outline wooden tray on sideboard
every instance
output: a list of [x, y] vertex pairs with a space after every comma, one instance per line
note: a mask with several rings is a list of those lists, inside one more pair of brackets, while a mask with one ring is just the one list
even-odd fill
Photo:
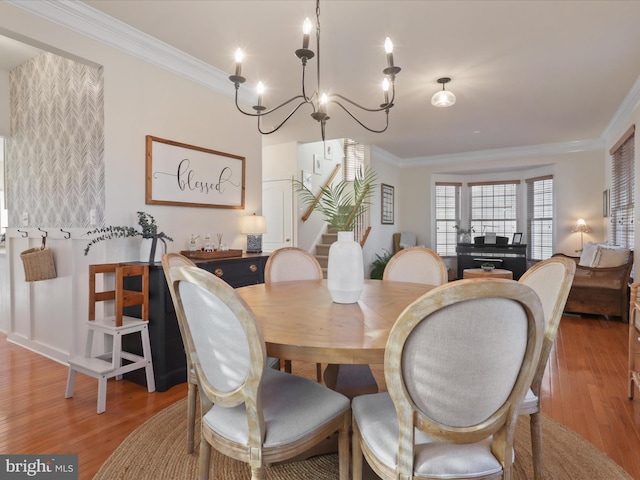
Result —
[[181, 251], [180, 253], [186, 257], [195, 260], [207, 260], [225, 258], [240, 257], [243, 255], [243, 251], [240, 249], [231, 249], [227, 251], [204, 252], [202, 251]]

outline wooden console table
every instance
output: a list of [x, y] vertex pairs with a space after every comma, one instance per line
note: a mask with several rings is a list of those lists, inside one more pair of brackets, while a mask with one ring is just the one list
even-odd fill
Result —
[[[149, 273], [149, 328], [154, 374], [157, 391], [165, 391], [175, 385], [186, 382], [187, 378], [185, 354], [173, 304], [164, 275], [161, 263], [150, 264]], [[269, 254], [243, 254], [242, 256], [207, 260], [194, 260], [197, 266], [213, 273], [235, 288], [256, 284], [264, 283], [264, 268]], [[146, 385], [144, 370], [129, 372], [125, 375], [126, 379], [142, 385]], [[143, 351], [139, 339], [130, 339], [126, 347], [132, 351]]]

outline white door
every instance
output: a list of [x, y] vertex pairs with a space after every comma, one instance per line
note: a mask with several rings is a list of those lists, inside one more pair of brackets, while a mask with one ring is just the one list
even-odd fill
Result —
[[262, 199], [263, 215], [266, 221], [267, 231], [263, 236], [263, 251], [267, 252], [271, 252], [279, 248], [293, 246], [292, 238], [293, 228], [293, 183], [291, 179], [284, 179], [280, 180], [263, 180]]

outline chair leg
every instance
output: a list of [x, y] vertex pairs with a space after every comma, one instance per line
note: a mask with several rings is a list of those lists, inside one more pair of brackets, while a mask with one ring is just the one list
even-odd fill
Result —
[[635, 392], [635, 383], [634, 379], [635, 363], [636, 350], [638, 342], [637, 337], [638, 337], [638, 333], [635, 327], [635, 310], [633, 307], [629, 317], [628, 351], [628, 398], [633, 400]]
[[198, 474], [198, 480], [208, 480], [209, 478], [210, 461], [211, 451], [211, 446], [202, 434], [199, 450], [200, 449], [199, 459]]
[[339, 464], [339, 480], [349, 480], [350, 455], [349, 446], [349, 435], [351, 424], [351, 416], [349, 411], [345, 415], [343, 424], [338, 433], [338, 442]]
[[145, 325], [144, 329], [140, 332], [141, 336], [143, 351], [143, 356], [147, 363], [145, 368], [147, 387], [150, 393], [155, 391], [155, 380], [153, 368], [151, 350], [149, 334], [148, 325]]
[[188, 382], [188, 392], [187, 423], [187, 447], [188, 453], [193, 453], [194, 449], [194, 442], [195, 420], [196, 409], [197, 395], [197, 387], [194, 383]]
[[251, 470], [252, 474], [251, 476], [251, 480], [264, 480], [264, 468], [261, 466], [257, 467], [252, 467]]
[[352, 457], [351, 461], [352, 465], [352, 480], [362, 480], [363, 462], [363, 456], [360, 443], [359, 434], [356, 433], [355, 427], [352, 436]]
[[291, 360], [285, 360], [284, 363], [284, 371], [287, 373], [292, 373], [292, 367]]
[[65, 398], [69, 398], [73, 397], [74, 388], [75, 386], [76, 372], [73, 368], [69, 367], [66, 389], [65, 394]]
[[317, 383], [322, 383], [322, 365], [321, 363], [317, 363], [316, 366]]
[[535, 480], [543, 480], [544, 477], [542, 446], [542, 436], [541, 413], [537, 412], [530, 415], [530, 429], [532, 449], [532, 454], [534, 474]]
[[103, 413], [106, 409], [106, 404], [107, 382], [107, 375], [100, 375], [98, 378], [98, 386], [97, 409], [97, 413], [99, 414]]

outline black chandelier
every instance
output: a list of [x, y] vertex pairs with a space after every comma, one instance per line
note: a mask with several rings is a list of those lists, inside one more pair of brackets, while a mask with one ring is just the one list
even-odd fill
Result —
[[[302, 67], [302, 90], [300, 94], [295, 96], [275, 107], [268, 109], [263, 103], [264, 86], [260, 81], [257, 86], [258, 103], [252, 107], [255, 112], [248, 112], [241, 109], [238, 103], [239, 86], [247, 80], [241, 74], [243, 54], [241, 50], [237, 49], [235, 58], [236, 64], [234, 75], [229, 76], [229, 80], [235, 84], [235, 103], [238, 110], [248, 116], [257, 117], [257, 128], [261, 134], [271, 134], [279, 130], [293, 115], [302, 105], [309, 104], [312, 109], [311, 117], [320, 123], [321, 128], [322, 140], [325, 141], [325, 123], [330, 118], [327, 112], [327, 104], [336, 104], [365, 129], [374, 133], [381, 133], [387, 130], [389, 123], [388, 117], [390, 109], [394, 106], [395, 92], [395, 76], [400, 72], [401, 68], [394, 65], [393, 58], [393, 44], [387, 36], [385, 43], [385, 48], [387, 59], [387, 66], [383, 71], [384, 76], [383, 87], [384, 103], [374, 108], [367, 108], [337, 93], [321, 93], [320, 44], [320, 11], [319, 0], [316, 0], [316, 43], [317, 55], [309, 47], [309, 36], [313, 27], [308, 17], [303, 24], [303, 46], [295, 51], [296, 56], [300, 59]], [[383, 129], [370, 128], [354, 115], [341, 101], [347, 102], [364, 112], [385, 112], [385, 124]], [[296, 101], [298, 102], [281, 123], [269, 130], [263, 129], [261, 121], [263, 117], [272, 113]], [[309, 96], [306, 91], [305, 76], [307, 62], [315, 56], [317, 68], [317, 81], [316, 90]], [[389, 89], [391, 89], [391, 98], [389, 98]]]

